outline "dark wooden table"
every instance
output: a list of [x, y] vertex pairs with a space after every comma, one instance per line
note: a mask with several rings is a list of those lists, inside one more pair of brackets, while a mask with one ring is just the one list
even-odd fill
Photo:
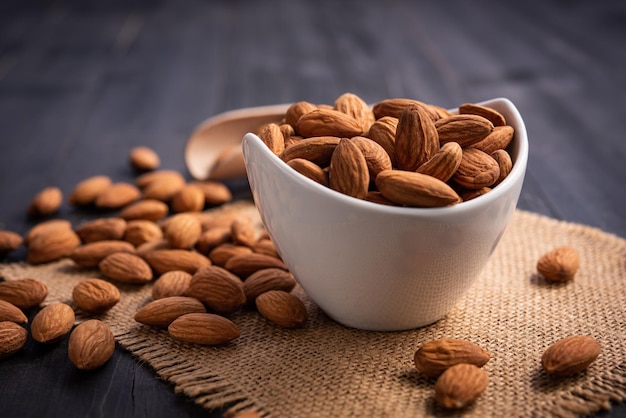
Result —
[[[446, 107], [503, 96], [512, 99], [525, 119], [531, 143], [528, 172], [518, 207], [565, 220], [587, 224], [626, 238], [626, 3], [619, 1], [468, 2], [460, 0], [441, 2], [397, 1], [184, 1], [2, 1], [0, 5], [0, 227], [24, 234], [33, 224], [24, 211], [33, 195], [45, 186], [56, 185], [67, 194], [81, 178], [104, 173], [116, 180], [132, 180], [134, 175], [127, 162], [128, 151], [135, 145], [149, 145], [161, 155], [164, 167], [184, 171], [183, 145], [198, 122], [220, 112], [236, 108], [306, 100], [316, 103], [331, 103], [339, 94], [352, 91], [371, 103], [389, 97], [409, 97]], [[66, 342], [46, 348], [30, 342], [22, 352], [0, 363], [0, 417], [127, 417], [220, 416], [219, 411], [205, 411], [178, 395], [149, 368], [118, 347], [111, 361], [97, 373], [81, 373], [67, 366]], [[64, 205], [59, 214], [77, 223], [98, 215]], [[238, 196], [248, 195], [245, 180], [229, 184]], [[620, 404], [604, 417], [625, 416], [626, 407]], [[20, 251], [4, 261], [19, 260], [25, 256]]]

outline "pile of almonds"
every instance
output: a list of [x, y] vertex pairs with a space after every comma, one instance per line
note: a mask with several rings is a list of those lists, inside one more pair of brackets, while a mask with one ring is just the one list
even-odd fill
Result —
[[359, 97], [350, 92], [337, 97], [333, 105], [315, 105], [305, 101], [295, 103], [288, 108], [282, 122], [265, 124], [259, 131], [259, 136], [272, 152], [301, 174], [336, 191], [357, 198], [388, 205], [418, 207], [437, 207], [453, 205], [483, 195], [502, 182], [511, 171], [513, 164], [507, 148], [514, 136], [514, 130], [499, 111], [477, 104], [463, 103], [455, 115], [437, 106], [410, 99], [388, 99], [377, 103], [371, 108]]

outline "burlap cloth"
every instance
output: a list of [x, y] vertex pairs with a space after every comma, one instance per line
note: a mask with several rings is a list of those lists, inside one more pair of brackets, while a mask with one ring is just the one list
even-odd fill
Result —
[[[517, 211], [484, 272], [468, 293], [447, 317], [433, 325], [417, 330], [389, 333], [360, 331], [342, 326], [332, 321], [312, 303], [299, 288], [294, 291], [305, 300], [310, 317], [304, 329], [285, 330], [271, 324], [253, 311], [245, 311], [231, 317], [241, 330], [241, 337], [226, 346], [206, 347], [177, 342], [162, 331], [138, 324], [133, 319], [134, 313], [150, 299], [150, 286], [122, 286], [123, 300], [110, 312], [100, 318], [110, 325], [119, 343], [142, 361], [151, 365], [161, 378], [173, 383], [176, 389], [206, 408], [226, 407], [231, 412], [253, 409], [268, 417], [409, 417], [455, 415], [473, 417], [504, 416], [580, 416], [610, 407], [611, 401], [626, 401], [626, 240], [587, 226], [562, 222], [532, 213]], [[434, 381], [421, 376], [413, 366], [413, 355], [424, 341], [443, 337], [461, 338], [474, 342], [489, 352], [493, 359], [484, 367], [490, 377], [489, 387], [475, 405], [459, 413], [448, 413], [436, 406], [433, 399]], [[560, 338], [576, 334], [593, 335], [602, 346], [602, 353], [586, 373], [567, 379], [549, 379], [541, 369], [539, 361], [545, 348]], [[51, 289], [47, 301], [70, 300], [72, 287], [82, 277], [98, 275], [95, 271], [77, 268], [70, 260], [35, 267], [22, 264], [0, 264], [0, 274], [8, 280], [31, 276], [45, 280]], [[574, 281], [564, 284], [548, 284], [535, 273], [536, 260], [546, 251], [565, 244], [575, 247], [581, 255], [581, 268]]]

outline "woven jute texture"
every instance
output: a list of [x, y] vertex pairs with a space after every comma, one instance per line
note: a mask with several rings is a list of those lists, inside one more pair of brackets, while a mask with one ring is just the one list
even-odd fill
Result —
[[[122, 286], [122, 300], [114, 309], [100, 318], [110, 325], [119, 344], [155, 369], [159, 376], [173, 383], [176, 389], [206, 408], [226, 407], [229, 413], [254, 410], [267, 417], [386, 417], [457, 416], [478, 417], [583, 416], [611, 406], [611, 402], [626, 401], [626, 240], [587, 226], [562, 222], [524, 211], [517, 211], [488, 265], [470, 291], [445, 318], [432, 325], [416, 330], [390, 333], [361, 331], [344, 327], [330, 320], [298, 287], [295, 291], [305, 302], [310, 317], [303, 329], [286, 330], [272, 324], [250, 309], [230, 317], [240, 327], [241, 337], [223, 347], [206, 347], [177, 342], [162, 330], [152, 329], [133, 321], [133, 314], [151, 299], [149, 286]], [[444, 337], [459, 338], [474, 342], [489, 352], [493, 358], [484, 367], [490, 378], [487, 390], [473, 406], [454, 414], [442, 410], [433, 402], [434, 382], [416, 371], [413, 364], [414, 353], [424, 342]], [[542, 351], [557, 340], [570, 335], [590, 335], [598, 340], [602, 348], [600, 356], [587, 371], [574, 377], [562, 379], [549, 378], [540, 367]], [[71, 301], [71, 289], [80, 278], [97, 275], [96, 271], [77, 268], [71, 261], [66, 260], [42, 266], [15, 264], [0, 265], [0, 274], [9, 280], [35, 276], [49, 283], [50, 291], [47, 301]], [[563, 284], [549, 284], [536, 274], [536, 262], [543, 253], [561, 245], [574, 246], [581, 255], [581, 268], [573, 281]], [[250, 212], [249, 206], [236, 208]]]

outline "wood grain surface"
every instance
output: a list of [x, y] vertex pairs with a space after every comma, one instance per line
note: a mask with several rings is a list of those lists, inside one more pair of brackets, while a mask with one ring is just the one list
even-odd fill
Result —
[[[392, 97], [409, 97], [446, 107], [498, 97], [511, 98], [524, 118], [530, 139], [529, 165], [518, 207], [560, 219], [590, 225], [626, 238], [626, 49], [626, 3], [618, 0], [514, 2], [452, 0], [444, 2], [408, 1], [340, 1], [242, 0], [190, 1], [158, 0], [36, 1], [5, 0], [0, 3], [0, 228], [24, 233], [35, 223], [24, 215], [32, 196], [45, 186], [59, 186], [66, 195], [81, 178], [105, 173], [117, 181], [132, 181], [134, 174], [127, 161], [131, 147], [146, 144], [160, 153], [163, 168], [185, 171], [183, 148], [190, 133], [203, 119], [230, 109], [305, 100], [316, 103], [332, 103], [342, 92], [354, 92], [370, 103]], [[207, 411], [174, 394], [173, 388], [120, 348], [102, 371], [89, 374], [66, 368], [66, 343], [46, 348], [30, 342], [22, 353], [0, 363], [0, 417], [218, 417], [221, 411]], [[59, 214], [75, 223], [101, 215], [64, 204]], [[228, 182], [237, 197], [250, 196], [244, 179]], [[611, 417], [626, 415], [624, 404], [598, 416]], [[3, 261], [23, 260], [24, 252], [17, 252]]]

